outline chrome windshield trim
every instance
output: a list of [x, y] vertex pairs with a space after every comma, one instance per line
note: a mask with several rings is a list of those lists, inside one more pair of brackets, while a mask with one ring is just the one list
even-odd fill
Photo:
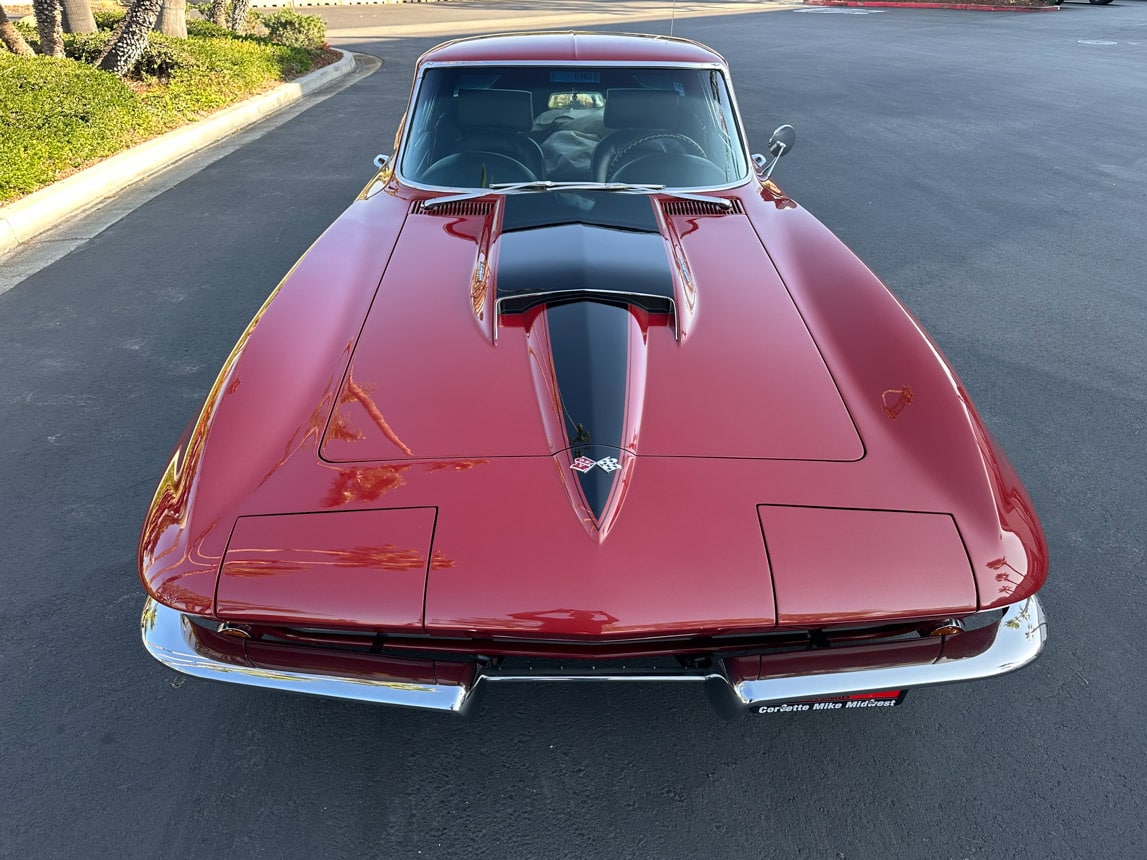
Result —
[[[740, 704], [754, 707], [761, 705], [802, 701], [860, 693], [902, 689], [983, 679], [1014, 671], [1034, 661], [1046, 643], [1046, 622], [1039, 599], [1032, 597], [1007, 607], [995, 627], [995, 634], [990, 646], [980, 653], [968, 657], [946, 658], [942, 654], [934, 662], [796, 676], [766, 678], [742, 681], [733, 686]], [[955, 642], [967, 633], [951, 637]]]
[[[605, 68], [648, 68], [717, 70], [723, 73], [729, 69], [727, 65], [717, 61], [697, 62], [686, 61], [622, 60], [537, 59], [533, 60], [488, 58], [453, 61], [431, 60], [422, 62], [419, 67], [419, 77], [426, 69], [439, 68], [457, 68], [471, 65], [476, 68], [493, 67], [574, 67], [581, 66]], [[513, 35], [527, 36], [532, 34], [522, 33]]]
[[[405, 151], [413, 129], [413, 109], [420, 98], [426, 72], [432, 69], [471, 66], [478, 68], [494, 66], [557, 67], [589, 66], [618, 68], [683, 69], [717, 71], [721, 76], [730, 100], [730, 108], [736, 127], [736, 138], [744, 160], [745, 173], [724, 185], [700, 186], [670, 186], [671, 191], [705, 194], [730, 191], [748, 185], [756, 179], [751, 152], [728, 66], [724, 61], [700, 62], [672, 62], [609, 60], [555, 60], [551, 59], [500, 61], [495, 59], [456, 61], [420, 60], [416, 65], [416, 71], [407, 110], [400, 129], [400, 138], [391, 162], [394, 166], [394, 174], [402, 185], [420, 191], [449, 192], [452, 196], [479, 189], [456, 186], [426, 185], [408, 177], [404, 169]], [[709, 50], [706, 46], [678, 37], [659, 37], [693, 44]], [[455, 42], [486, 37], [465, 37], [436, 47]]]
[[[718, 186], [647, 186], [648, 190], [633, 190], [625, 192], [609, 187], [612, 183], [576, 183], [578, 188], [557, 187], [552, 189], [539, 190], [538, 193], [590, 190], [612, 191], [616, 193], [647, 193], [651, 196], [661, 194], [672, 197], [699, 200], [703, 202], [715, 202], [719, 193], [733, 191], [750, 184], [754, 178], [752, 170], [744, 176], [731, 181], [730, 184]], [[446, 203], [507, 193], [506, 188], [468, 188], [464, 186], [450, 186], [428, 185], [409, 179], [399, 169], [396, 174], [403, 186], [414, 190], [444, 194], [441, 198], [428, 198], [422, 202], [432, 205], [442, 205]], [[535, 184], [531, 179], [523, 184]], [[640, 186], [632, 185], [632, 190]]]

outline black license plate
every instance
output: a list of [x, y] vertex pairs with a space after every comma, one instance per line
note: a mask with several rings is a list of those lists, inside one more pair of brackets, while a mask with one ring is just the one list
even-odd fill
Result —
[[884, 710], [899, 706], [905, 699], [908, 690], [893, 690], [813, 700], [757, 705], [754, 709], [757, 713], [767, 715], [787, 713], [800, 713], [816, 711], [839, 711]]

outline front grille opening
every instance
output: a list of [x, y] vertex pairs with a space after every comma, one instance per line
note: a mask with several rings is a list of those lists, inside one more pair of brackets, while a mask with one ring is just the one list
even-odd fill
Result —
[[753, 634], [742, 633], [662, 639], [595, 641], [561, 641], [498, 637], [441, 636], [412, 633], [388, 633], [384, 631], [350, 631], [318, 628], [251, 625], [251, 637], [263, 643], [313, 647], [317, 649], [408, 658], [459, 661], [479, 659], [543, 662], [585, 666], [614, 662], [633, 663], [652, 671], [661, 665], [693, 666], [704, 669], [713, 659], [822, 650], [861, 645], [910, 641], [922, 638], [920, 621], [840, 630], [784, 630]]

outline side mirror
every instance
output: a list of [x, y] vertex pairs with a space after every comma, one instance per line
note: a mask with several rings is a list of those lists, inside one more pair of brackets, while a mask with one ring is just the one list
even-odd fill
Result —
[[380, 169], [386, 165], [390, 159], [390, 155], [380, 154], [376, 155], [373, 161], [374, 166]]
[[768, 151], [772, 157], [771, 161], [759, 154], [753, 154], [752, 159], [762, 182], [768, 181], [780, 157], [788, 153], [795, 143], [796, 137], [795, 129], [790, 124], [785, 124], [778, 127], [773, 133], [769, 140]]
[[795, 143], [796, 137], [795, 129], [790, 124], [783, 124], [774, 131], [769, 141], [768, 148], [769, 153], [776, 158], [778, 158], [788, 153]]

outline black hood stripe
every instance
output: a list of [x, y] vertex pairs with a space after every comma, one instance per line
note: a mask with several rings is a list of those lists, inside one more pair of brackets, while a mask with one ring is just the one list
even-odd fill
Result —
[[625, 412], [628, 353], [629, 312], [624, 308], [593, 302], [581, 301], [550, 307], [547, 311], [551, 350], [566, 435], [570, 446], [575, 449], [589, 445], [622, 446]]
[[573, 505], [590, 532], [603, 539], [619, 511], [634, 464], [633, 441], [644, 395], [644, 338], [638, 320], [649, 319], [639, 311], [673, 316], [675, 288], [666, 242], [660, 232], [653, 201], [647, 196], [598, 193], [585, 197], [579, 194], [508, 195], [498, 246], [496, 279], [497, 301], [504, 314], [522, 314], [541, 305], [545, 310], [526, 325], [539, 327], [537, 344], [548, 351], [548, 384], [539, 388], [539, 405], [545, 415], [559, 419], [547, 424]]
[[620, 470], [618, 466], [626, 427], [630, 316], [628, 309], [605, 304], [581, 301], [549, 308], [547, 313], [552, 358], [565, 434], [574, 461], [592, 460], [596, 464], [583, 471], [575, 470], [588, 507], [598, 519], [602, 518]]

